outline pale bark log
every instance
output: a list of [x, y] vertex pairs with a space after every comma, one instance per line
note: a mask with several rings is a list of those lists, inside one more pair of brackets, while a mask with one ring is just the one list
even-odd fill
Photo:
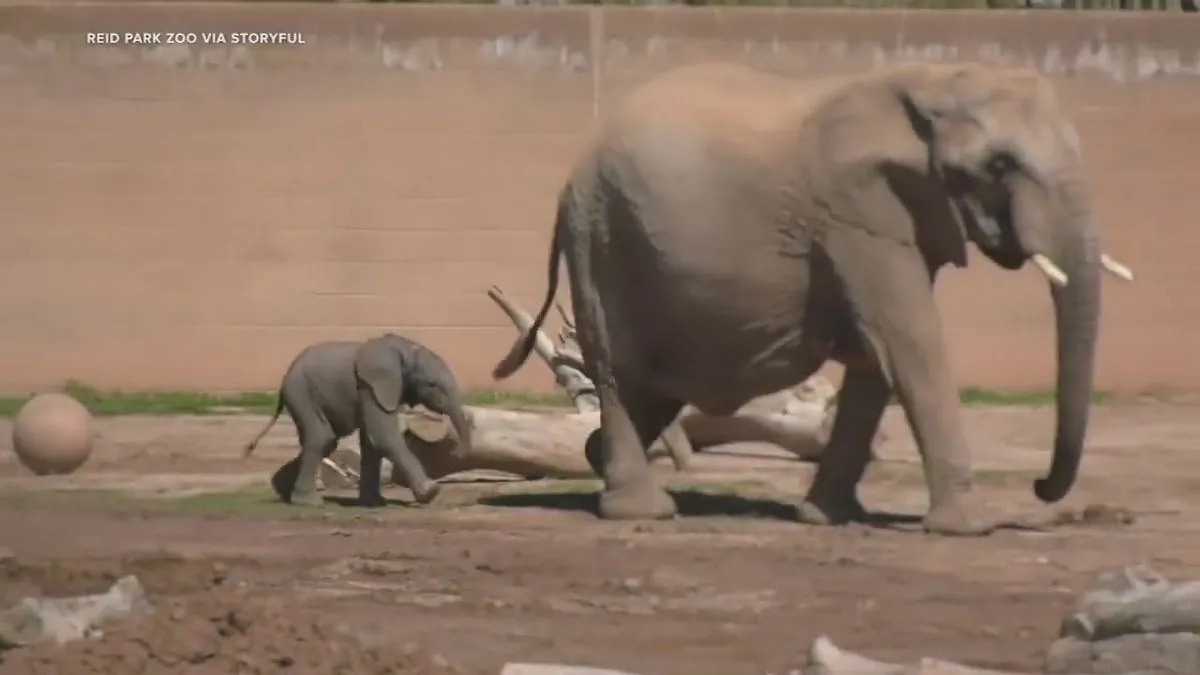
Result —
[[[599, 412], [553, 412], [537, 413], [468, 406], [467, 412], [473, 426], [473, 451], [461, 456], [454, 452], [456, 441], [452, 428], [444, 417], [419, 409], [406, 412], [401, 417], [408, 445], [421, 460], [429, 476], [435, 479], [462, 472], [486, 470], [512, 474], [529, 479], [544, 478], [583, 479], [596, 477], [587, 464], [583, 451], [585, 439], [599, 424]], [[779, 414], [726, 419], [749, 430], [741, 440], [754, 437], [791, 443], [791, 448], [801, 447], [795, 439], [812, 438], [819, 434], [820, 418], [814, 414], [808, 417], [796, 417]], [[336, 468], [322, 467], [322, 479], [326, 486], [352, 487], [357, 478], [358, 450], [348, 438], [334, 460], [347, 453], [351, 455], [350, 461], [331, 463]], [[767, 433], [773, 426], [777, 428], [789, 425], [794, 433], [791, 440]], [[651, 447], [651, 458], [669, 454], [660, 441]], [[700, 438], [728, 438], [718, 425], [711, 436], [704, 436], [709, 431], [701, 430]], [[403, 479], [393, 469], [385, 468], [384, 474], [403, 486]], [[684, 428], [690, 434], [690, 425], [704, 418], [684, 418]]]
[[766, 412], [740, 411], [734, 415], [721, 417], [706, 415], [689, 407], [681, 415], [680, 422], [695, 451], [699, 451], [720, 445], [742, 442], [764, 442], [773, 444], [795, 455], [803, 461], [817, 461], [827, 439], [828, 427], [824, 407], [817, 405], [811, 405], [785, 412]]
[[[439, 478], [460, 472], [484, 470], [504, 472], [527, 478], [583, 479], [596, 477], [587, 464], [583, 451], [584, 440], [599, 424], [599, 412], [564, 413], [536, 413], [472, 407], [468, 409], [474, 426], [472, 452], [458, 457], [453, 451], [456, 441], [448, 424], [442, 417], [420, 412], [405, 414], [406, 438], [410, 447], [421, 460], [431, 478]], [[397, 472], [393, 472], [398, 484], [404, 484]]]
[[[1001, 671], [974, 667], [931, 658], [923, 658], [919, 662], [910, 664], [889, 664], [864, 657], [841, 649], [825, 636], [820, 636], [814, 642], [809, 651], [807, 662], [800, 671], [802, 675], [1023, 675], [1012, 671]], [[1120, 675], [1152, 675], [1151, 671], [1129, 671]]]

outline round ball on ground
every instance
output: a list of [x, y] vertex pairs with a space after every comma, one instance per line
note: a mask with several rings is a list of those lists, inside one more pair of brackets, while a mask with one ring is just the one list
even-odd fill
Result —
[[93, 420], [88, 410], [76, 400], [62, 393], [42, 393], [34, 396], [22, 406], [14, 420], [12, 431], [13, 448], [21, 464], [37, 475], [69, 474], [83, 465], [91, 454], [94, 440]]

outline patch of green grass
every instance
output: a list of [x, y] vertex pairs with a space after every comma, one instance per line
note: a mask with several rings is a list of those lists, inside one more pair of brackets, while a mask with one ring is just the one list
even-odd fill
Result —
[[[111, 416], [141, 414], [148, 415], [211, 414], [231, 412], [263, 413], [268, 414], [274, 410], [277, 396], [273, 393], [250, 392], [226, 395], [178, 391], [141, 391], [101, 390], [80, 382], [72, 380], [67, 382], [60, 390], [79, 401], [95, 416]], [[29, 397], [0, 397], [0, 417], [13, 417]]]
[[141, 495], [117, 489], [11, 489], [0, 491], [0, 505], [10, 508], [50, 508], [91, 509], [121, 513], [134, 513], [142, 515], [168, 515], [208, 517], [238, 516], [293, 520], [357, 520], [369, 515], [371, 511], [330, 505], [325, 508], [308, 508], [292, 506], [281, 502], [269, 488], [253, 486], [236, 490], [186, 495], [177, 497]]
[[[960, 390], [960, 400], [964, 405], [983, 406], [1042, 406], [1056, 404], [1056, 395], [1055, 391], [1039, 390], [999, 390], [968, 387]], [[1113, 395], [1109, 392], [1095, 391], [1092, 396], [1092, 404], [1105, 404], [1112, 401]]]
[[[82, 403], [96, 416], [153, 415], [272, 414], [278, 398], [276, 392], [251, 392], [228, 394], [181, 391], [137, 391], [103, 390], [72, 379], [60, 389]], [[539, 408], [571, 408], [570, 397], [558, 392], [546, 393], [483, 389], [467, 390], [462, 397], [467, 405], [488, 407]], [[1043, 390], [1003, 390], [968, 387], [960, 390], [960, 401], [966, 406], [1035, 406], [1054, 405], [1056, 398], [1054, 391]], [[0, 397], [0, 418], [12, 418], [29, 397]], [[1180, 393], [1159, 388], [1138, 393], [1131, 398], [1157, 401], [1176, 400]], [[1096, 391], [1091, 399], [1094, 404], [1112, 403], [1117, 398], [1112, 392]]]
[[[217, 394], [189, 391], [136, 391], [102, 390], [78, 381], [70, 380], [59, 390], [81, 402], [94, 416], [147, 415], [203, 415], [236, 413], [259, 414], [271, 414], [275, 408], [278, 395], [274, 392], [249, 392], [230, 394]], [[464, 393], [464, 402], [469, 405], [491, 406], [570, 407], [571, 401], [565, 394], [488, 390], [472, 390]], [[30, 397], [0, 397], [0, 418], [12, 418]]]
[[568, 395], [560, 393], [546, 393], [480, 389], [466, 391], [463, 396], [465, 404], [484, 407], [521, 406], [542, 407], [572, 407], [572, 401]]

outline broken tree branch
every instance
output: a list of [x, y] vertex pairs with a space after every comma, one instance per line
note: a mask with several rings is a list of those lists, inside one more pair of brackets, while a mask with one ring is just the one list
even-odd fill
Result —
[[[931, 658], [923, 658], [915, 664], [890, 664], [874, 660], [839, 648], [828, 638], [822, 635], [815, 640], [810, 648], [807, 660], [801, 670], [801, 675], [1022, 675], [1013, 671], [1003, 671], [974, 667]], [[1131, 671], [1120, 675], [1151, 675], [1150, 671]]]
[[[579, 359], [579, 367], [572, 363], [559, 358], [558, 350], [548, 337], [539, 329], [534, 346], [535, 351], [542, 360], [554, 372], [556, 384], [566, 392], [580, 412], [599, 411], [599, 403], [595, 393], [595, 387], [590, 378], [582, 372], [582, 358]], [[533, 327], [533, 319], [531, 315], [508, 298], [499, 287], [493, 285], [488, 292], [488, 296], [500, 307], [513, 323], [521, 336], [526, 336]]]
[[607, 669], [560, 664], [524, 663], [506, 663], [502, 669], [500, 675], [634, 675], [627, 672]]

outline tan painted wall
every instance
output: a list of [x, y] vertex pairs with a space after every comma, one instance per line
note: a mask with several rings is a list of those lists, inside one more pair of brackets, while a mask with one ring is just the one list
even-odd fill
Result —
[[[844, 71], [902, 58], [1004, 60], [1031, 63], [1055, 75], [1077, 110], [1107, 248], [1136, 269], [1136, 285], [1107, 284], [1100, 380], [1109, 389], [1200, 386], [1198, 275], [1200, 171], [1193, 166], [1200, 149], [1200, 18], [1178, 14], [1024, 13], [664, 9], [553, 9], [348, 5], [105, 5], [101, 7], [0, 7], [0, 390], [21, 392], [75, 377], [103, 387], [271, 389], [297, 349], [319, 339], [362, 337], [390, 329], [410, 334], [445, 354], [468, 386], [489, 386], [488, 371], [515, 334], [483, 292], [494, 282], [533, 310], [545, 287], [546, 247], [556, 191], [592, 120], [630, 84], [665, 67], [699, 59], [734, 58], [793, 74]], [[962, 383], [998, 387], [1048, 387], [1052, 372], [1052, 328], [1048, 296], [1034, 272], [1008, 273], [978, 263], [947, 275], [940, 288], [958, 376]], [[105, 31], [299, 31], [304, 46], [165, 45], [155, 48], [87, 46], [85, 33]], [[511, 382], [514, 387], [547, 388], [550, 378], [534, 364]]]

